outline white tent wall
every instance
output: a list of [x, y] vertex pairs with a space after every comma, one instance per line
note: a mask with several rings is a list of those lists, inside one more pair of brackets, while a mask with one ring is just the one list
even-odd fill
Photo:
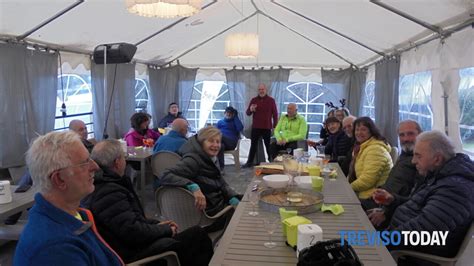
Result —
[[[460, 137], [459, 120], [460, 115], [459, 110], [458, 92], [459, 82], [459, 69], [470, 67], [474, 67], [474, 28], [468, 27], [443, 40], [435, 40], [401, 54], [400, 76], [423, 71], [431, 71], [432, 82], [431, 95], [431, 104], [437, 108], [433, 108], [433, 129], [447, 131], [449, 135], [454, 142], [458, 151], [462, 151], [462, 145]], [[444, 96], [448, 99], [448, 110], [445, 109]], [[447, 127], [445, 127], [445, 111], [448, 115], [448, 120]]]

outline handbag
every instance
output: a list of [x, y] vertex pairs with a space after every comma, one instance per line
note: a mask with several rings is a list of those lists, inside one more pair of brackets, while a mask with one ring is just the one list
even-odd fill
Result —
[[316, 244], [306, 248], [300, 251], [297, 266], [308, 266], [312, 265], [325, 266], [359, 266], [363, 265], [360, 261], [352, 246], [347, 244], [341, 245], [341, 239], [331, 239], [333, 240], [323, 241], [317, 242]]

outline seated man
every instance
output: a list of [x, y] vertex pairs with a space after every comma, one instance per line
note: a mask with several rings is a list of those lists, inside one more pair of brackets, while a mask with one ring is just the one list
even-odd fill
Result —
[[161, 119], [158, 125], [159, 128], [165, 128], [171, 125], [171, 124], [176, 118], [180, 118], [185, 119], [179, 111], [179, 107], [177, 103], [173, 102], [169, 104], [169, 110], [168, 115], [167, 115]]
[[274, 131], [274, 135], [276, 139], [276, 142], [273, 142], [270, 147], [270, 156], [271, 154], [270, 162], [278, 155], [278, 150], [286, 150], [287, 148], [296, 149], [297, 147], [297, 141], [306, 139], [307, 131], [307, 124], [303, 116], [297, 114], [297, 107], [295, 103], [290, 103], [287, 107], [287, 114], [281, 116], [276, 126]]
[[170, 151], [176, 153], [187, 140], [186, 136], [188, 131], [188, 122], [184, 119], [178, 118], [173, 121], [171, 125], [172, 129], [167, 135], [161, 136], [155, 144], [153, 149], [153, 153], [156, 153], [160, 151]]
[[[90, 153], [94, 145], [93, 143], [87, 140], [88, 133], [87, 128], [84, 122], [80, 120], [72, 120], [69, 124], [69, 130], [70, 130], [78, 134], [83, 144], [88, 151]], [[18, 184], [18, 189], [24, 189], [33, 186], [33, 181], [30, 173], [28, 168], [22, 176]], [[16, 224], [21, 216], [22, 212], [19, 212], [13, 215], [12, 215], [5, 219], [4, 223], [8, 225]]]
[[222, 135], [222, 141], [221, 150], [218, 155], [219, 163], [222, 170], [224, 166], [224, 151], [229, 150], [233, 150], [235, 149], [240, 138], [240, 134], [243, 129], [243, 125], [238, 116], [237, 110], [230, 106], [225, 108], [225, 118], [218, 121], [217, 128], [221, 131]]
[[[452, 257], [456, 255], [468, 229], [469, 229], [474, 218], [474, 162], [465, 154], [456, 154], [454, 146], [449, 138], [443, 133], [439, 131], [422, 132], [416, 139], [413, 160], [419, 174], [426, 178], [421, 184], [417, 184], [408, 198], [392, 194], [383, 189], [379, 189], [375, 192], [373, 197], [375, 201], [395, 210], [390, 223], [389, 230], [406, 231], [449, 231], [446, 241], [446, 245], [434, 246], [430, 245], [388, 247], [392, 249], [405, 249], [428, 253], [446, 257]], [[379, 202], [380, 198], [384, 198], [383, 202]], [[401, 243], [405, 243], [402, 238]]]
[[349, 173], [350, 162], [352, 161], [353, 146], [354, 146], [355, 139], [353, 135], [353, 124], [357, 117], [350, 115], [346, 117], [345, 117], [342, 122], [343, 129], [346, 135], [350, 138], [351, 142], [351, 147], [349, 151], [347, 152], [345, 157], [340, 160], [338, 160], [339, 166], [340, 164], [341, 169], [347, 177]]
[[130, 178], [124, 175], [126, 162], [120, 144], [117, 140], [110, 139], [97, 143], [91, 154], [91, 158], [97, 161], [102, 171], [96, 173], [94, 183], [96, 187], [95, 191], [83, 200], [83, 204], [90, 208], [95, 217], [98, 231], [110, 245], [123, 259], [127, 263], [167, 251], [176, 251], [182, 265], [208, 265], [213, 253], [212, 244], [205, 231], [198, 226], [193, 227], [178, 233], [178, 225], [172, 221], [160, 221], [146, 218], [139, 199], [133, 188]]
[[76, 132], [80, 137], [82, 142], [86, 148], [89, 152], [89, 154], [94, 146], [94, 143], [88, 141], [88, 131], [86, 126], [84, 122], [80, 120], [72, 120], [69, 124], [69, 130]]
[[[399, 123], [398, 130], [399, 139], [402, 151], [397, 161], [392, 168], [385, 184], [380, 187], [386, 190], [390, 193], [405, 197], [407, 197], [417, 182], [422, 182], [422, 177], [418, 175], [415, 165], [412, 163], [413, 155], [413, 150], [416, 138], [422, 131], [420, 126], [415, 120], [404, 120]], [[382, 209], [378, 209], [370, 210], [379, 206], [370, 198], [365, 200], [361, 201], [362, 206], [365, 210], [369, 210], [369, 217], [374, 226], [377, 227], [381, 225], [381, 221], [385, 220], [387, 223], [389, 220], [386, 216], [391, 214]]]
[[29, 220], [22, 233], [15, 252], [14, 265], [123, 265], [121, 258], [105, 243], [95, 229], [94, 220], [89, 210], [79, 208], [80, 202], [82, 198], [94, 191], [93, 176], [98, 167], [96, 163], [89, 158], [89, 154], [76, 133], [68, 132], [52, 132], [37, 138], [27, 152], [26, 159], [34, 183], [39, 185], [41, 192], [35, 195], [35, 203], [29, 213]]

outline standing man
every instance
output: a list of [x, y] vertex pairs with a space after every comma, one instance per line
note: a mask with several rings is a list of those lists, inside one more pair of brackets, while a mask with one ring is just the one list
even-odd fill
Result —
[[267, 95], [267, 90], [266, 85], [261, 83], [258, 87], [258, 96], [253, 98], [252, 98], [246, 111], [247, 116], [252, 116], [251, 145], [247, 162], [243, 167], [245, 168], [253, 166], [254, 157], [257, 151], [258, 143], [259, 139], [262, 138], [266, 147], [268, 158], [271, 159], [270, 148], [270, 144], [271, 130], [276, 126], [278, 119], [278, 115], [275, 100], [271, 97]]
[[297, 148], [297, 142], [306, 138], [307, 132], [307, 124], [303, 116], [299, 115], [297, 112], [297, 106], [294, 102], [287, 105], [287, 114], [281, 116], [279, 122], [275, 128], [274, 135], [277, 141], [271, 144], [271, 157], [268, 159], [271, 161], [277, 156], [279, 150], [285, 150], [290, 147], [293, 150]]
[[167, 115], [161, 119], [161, 120], [158, 125], [159, 128], [165, 128], [169, 126], [176, 118], [181, 118], [185, 119], [179, 111], [179, 107], [177, 103], [173, 102], [169, 104], [169, 111]]
[[28, 150], [26, 157], [27, 164], [35, 184], [39, 185], [41, 191], [35, 195], [35, 204], [29, 212], [29, 218], [15, 250], [14, 265], [123, 265], [122, 260], [109, 246], [102, 238], [97, 231], [92, 214], [89, 210], [79, 208], [81, 199], [94, 191], [94, 174], [98, 169], [98, 165], [89, 157], [89, 153], [84, 146], [76, 133], [69, 131], [51, 132], [36, 139]]

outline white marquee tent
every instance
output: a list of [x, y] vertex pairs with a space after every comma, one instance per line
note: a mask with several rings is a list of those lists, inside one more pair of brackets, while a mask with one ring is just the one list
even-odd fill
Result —
[[[91, 63], [91, 54], [96, 46], [107, 43], [126, 42], [139, 47], [132, 63], [119, 67], [117, 85], [123, 89], [133, 87], [135, 80], [135, 70], [150, 77], [150, 97], [154, 103], [153, 117], [161, 117], [170, 99], [189, 102], [189, 95], [182, 97], [180, 88], [168, 89], [169, 84], [160, 83], [167, 74], [156, 68], [179, 64], [192, 72], [191, 88], [195, 80], [226, 80], [236, 88], [238, 84], [230, 79], [228, 69], [275, 69], [281, 67], [291, 71], [286, 81], [313, 81], [326, 84], [323, 71], [330, 69], [348, 70], [351, 77], [343, 92], [337, 97], [348, 98], [354, 113], [358, 114], [363, 86], [354, 81], [354, 71], [358, 71], [358, 82], [373, 81], [383, 76], [392, 76], [397, 92], [393, 93], [383, 82], [376, 82], [376, 123], [396, 142], [395, 130], [398, 119], [398, 77], [424, 71], [430, 71], [431, 124], [433, 129], [444, 130], [456, 141], [456, 145], [461, 149], [460, 124], [460, 107], [458, 89], [460, 82], [459, 69], [474, 67], [474, 0], [211, 0], [203, 0], [202, 11], [188, 18], [165, 19], [141, 17], [127, 12], [124, 0], [0, 0], [0, 91], [0, 104], [6, 111], [0, 122], [1, 128], [11, 128], [9, 114], [15, 114], [16, 123], [23, 124], [19, 139], [3, 142], [0, 154], [0, 167], [15, 165], [22, 160], [22, 153], [15, 152], [16, 159], [12, 160], [9, 154], [19, 146], [24, 153], [35, 132], [44, 133], [54, 128], [54, 121], [37, 115], [55, 113], [57, 88], [57, 64], [48, 63], [49, 69], [31, 59], [32, 47], [42, 50], [60, 51], [62, 63], [69, 63], [72, 69], [80, 66], [91, 71], [94, 100], [94, 129], [101, 133], [108, 107], [113, 106], [107, 99], [111, 92], [110, 83], [105, 91], [101, 81], [105, 78], [102, 69]], [[230, 59], [224, 55], [224, 43], [227, 35], [239, 32], [251, 32], [259, 34], [259, 55], [253, 59]], [[121, 90], [124, 94], [114, 96], [121, 105], [114, 106], [109, 128], [115, 127], [117, 137], [129, 128], [128, 114], [134, 110], [133, 92]], [[246, 93], [237, 106], [243, 109], [258, 81], [246, 82]], [[27, 72], [37, 74], [32, 80], [25, 81], [21, 75]], [[389, 72], [390, 59], [397, 61], [396, 71]], [[388, 75], [381, 73], [385, 61]], [[52, 77], [46, 84], [41, 75]], [[464, 125], [470, 132], [474, 132], [472, 125]], [[18, 50], [26, 44], [30, 49]], [[107, 75], [111, 80], [110, 68]], [[43, 97], [40, 104], [37, 97]]]
[[[472, 23], [473, 0], [385, 0], [381, 1], [351, 0], [204, 0], [202, 12], [188, 18], [166, 19], [142, 17], [128, 13], [123, 0], [14, 0], [0, 0], [0, 37], [7, 40], [39, 43], [62, 50], [90, 54], [94, 47], [102, 43], [126, 42], [139, 46], [135, 58], [139, 62], [164, 65], [178, 59], [182, 65], [198, 67], [254, 66], [323, 67], [345, 68], [351, 65], [361, 67], [424, 41], [438, 37], [446, 38], [452, 32]], [[255, 60], [232, 60], [224, 56], [224, 39], [227, 34], [242, 31], [259, 33], [260, 53]]]

